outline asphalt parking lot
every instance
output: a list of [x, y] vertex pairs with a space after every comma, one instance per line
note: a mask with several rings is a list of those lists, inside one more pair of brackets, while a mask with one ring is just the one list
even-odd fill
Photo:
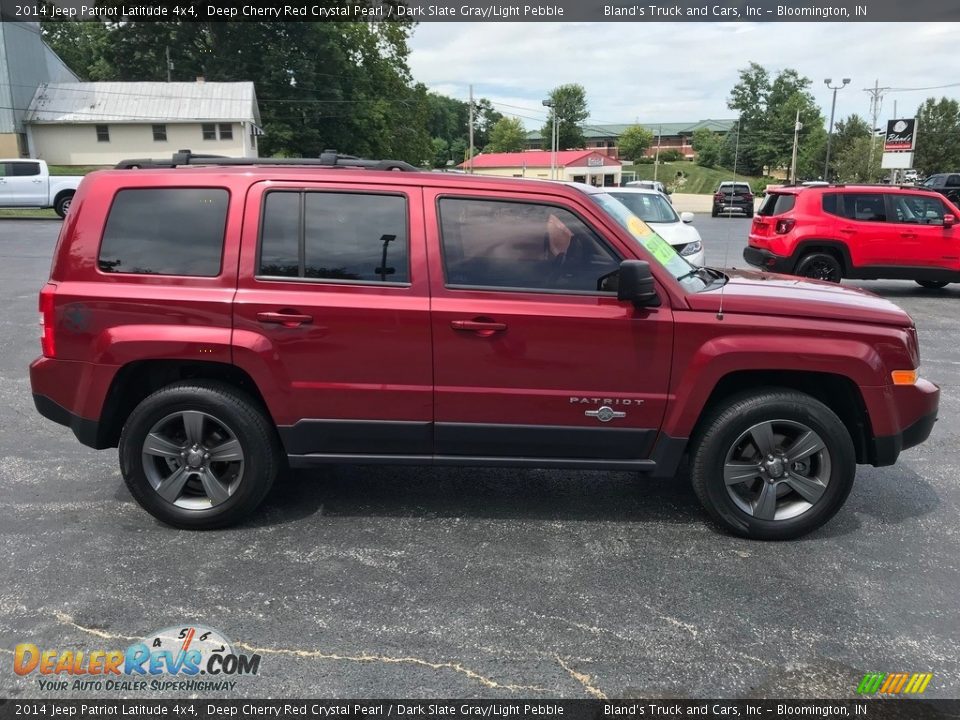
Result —
[[[904, 453], [894, 468], [862, 467], [847, 505], [829, 525], [798, 542], [762, 543], [729, 538], [708, 524], [684, 478], [653, 482], [628, 473], [344, 466], [290, 477], [277, 486], [253, 521], [235, 529], [199, 534], [162, 527], [134, 503], [120, 478], [115, 450], [95, 451], [80, 446], [69, 431], [38, 416], [31, 401], [27, 366], [39, 352], [36, 295], [46, 278], [59, 221], [0, 219], [0, 428], [0, 551], [6, 560], [0, 568], [0, 698], [43, 697], [34, 677], [20, 678], [11, 671], [13, 647], [24, 642], [65, 650], [121, 649], [153, 630], [195, 622], [210, 626], [263, 655], [260, 675], [240, 679], [230, 697], [795, 697], [851, 697], [864, 672], [933, 672], [927, 697], [960, 698], [960, 345], [960, 284], [929, 292], [908, 281], [857, 283], [898, 303], [914, 315], [919, 328], [924, 375], [942, 386], [940, 419], [928, 443]], [[748, 220], [696, 216], [709, 264], [741, 266]], [[44, 696], [84, 697], [83, 691]]]

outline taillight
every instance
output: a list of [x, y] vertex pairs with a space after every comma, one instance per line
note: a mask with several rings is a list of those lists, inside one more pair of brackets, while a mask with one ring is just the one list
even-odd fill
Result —
[[719, 191], [717, 193], [716, 191], [714, 198], [717, 200], [723, 200], [724, 196], [723, 192]]
[[796, 223], [796, 220], [792, 218], [787, 218], [778, 220], [775, 227], [775, 232], [778, 234], [786, 234], [793, 230]]
[[39, 298], [40, 324], [41, 334], [41, 346], [43, 355], [50, 358], [55, 357], [55, 340], [54, 336], [55, 328], [55, 311], [54, 302], [56, 286], [47, 284], [41, 291]]
[[743, 196], [745, 200], [753, 200], [753, 194], [749, 192], [747, 194], [746, 192]]

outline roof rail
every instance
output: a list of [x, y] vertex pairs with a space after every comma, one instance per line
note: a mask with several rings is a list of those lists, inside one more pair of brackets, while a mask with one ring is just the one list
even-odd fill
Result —
[[417, 171], [421, 169], [404, 161], [394, 160], [371, 160], [338, 153], [334, 150], [326, 150], [317, 158], [255, 158], [243, 157], [239, 158], [205, 154], [196, 154], [187, 149], [175, 152], [170, 160], [140, 159], [123, 160], [115, 165], [115, 169], [160, 168], [172, 168], [182, 166], [237, 166], [260, 165], [295, 166], [318, 166], [332, 168], [360, 168], [376, 170], [401, 171]]

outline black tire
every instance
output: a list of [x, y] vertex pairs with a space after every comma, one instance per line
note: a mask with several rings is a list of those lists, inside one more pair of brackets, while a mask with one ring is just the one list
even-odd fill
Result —
[[[148, 396], [132, 412], [124, 425], [119, 444], [121, 472], [132, 495], [143, 508], [160, 521], [178, 528], [200, 530], [214, 529], [236, 524], [254, 511], [268, 493], [282, 466], [281, 447], [274, 428], [256, 402], [244, 393], [229, 385], [210, 381], [185, 381], [170, 385]], [[223, 428], [230, 438], [239, 442], [241, 461], [231, 476], [235, 486], [226, 498], [214, 503], [210, 492], [210, 507], [197, 507], [203, 500], [197, 487], [191, 496], [190, 483], [200, 485], [200, 475], [191, 475], [187, 461], [176, 458], [144, 458], [144, 445], [148, 434], [167, 419], [176, 417], [178, 413], [203, 414], [200, 435], [206, 430], [210, 438]], [[174, 475], [178, 469], [190, 476], [174, 501], [190, 505], [183, 507], [161, 497], [149, 478], [168, 471]], [[230, 471], [230, 462], [216, 463], [212, 459], [207, 465]], [[208, 451], [215, 453], [217, 440], [212, 440]], [[186, 419], [179, 425], [186, 431]]]
[[54, 206], [55, 211], [60, 218], [65, 218], [69, 210], [74, 194], [75, 193], [63, 193], [57, 197]]
[[915, 280], [915, 282], [922, 287], [928, 289], [940, 289], [944, 287], [950, 283], [946, 281]]
[[825, 252], [812, 252], [804, 255], [800, 258], [795, 267], [794, 274], [803, 277], [839, 283], [843, 276], [842, 267], [838, 259], [832, 254]]
[[712, 208], [711, 216], [715, 218], [718, 217], [719, 213], [718, 209], [714, 207], [715, 208]]
[[[811, 396], [791, 390], [772, 388], [761, 388], [733, 396], [708, 412], [700, 424], [691, 444], [691, 479], [696, 495], [713, 520], [730, 533], [744, 537], [765, 540], [788, 540], [807, 534], [827, 522], [844, 503], [852, 487], [856, 470], [855, 451], [848, 430], [832, 410]], [[741, 445], [742, 439], [751, 429], [770, 424], [771, 428], [787, 427], [786, 422], [814, 431], [824, 447], [808, 464], [812, 468], [815, 462], [828, 479], [817, 500], [810, 504], [796, 492], [790, 482], [771, 481], [768, 476], [760, 475], [743, 485], [726, 485], [725, 466], [729, 454], [749, 445]], [[743, 509], [733, 497], [734, 493], [755, 488], [754, 492], [763, 493], [767, 482], [772, 487], [777, 515], [783, 510], [786, 515], [804, 505], [810, 506], [795, 516], [782, 519], [762, 519]], [[793, 445], [788, 445], [774, 451], [789, 454]], [[778, 441], [773, 431], [770, 436], [774, 443], [785, 441], [785, 437]], [[792, 464], [790, 469], [797, 472], [797, 464]]]

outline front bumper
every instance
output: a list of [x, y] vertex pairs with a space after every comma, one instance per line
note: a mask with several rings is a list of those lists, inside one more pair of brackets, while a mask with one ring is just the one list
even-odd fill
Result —
[[790, 257], [784, 257], [773, 253], [768, 250], [747, 246], [743, 252], [743, 257], [746, 262], [753, 266], [766, 271], [783, 274], [791, 274], [793, 269], [793, 259]]
[[930, 435], [937, 419], [940, 391], [939, 386], [921, 378], [914, 386], [893, 388], [896, 406], [903, 425], [900, 431], [892, 434], [875, 436], [872, 441], [870, 464], [877, 466], [886, 466], [894, 464], [902, 451], [923, 443]]

